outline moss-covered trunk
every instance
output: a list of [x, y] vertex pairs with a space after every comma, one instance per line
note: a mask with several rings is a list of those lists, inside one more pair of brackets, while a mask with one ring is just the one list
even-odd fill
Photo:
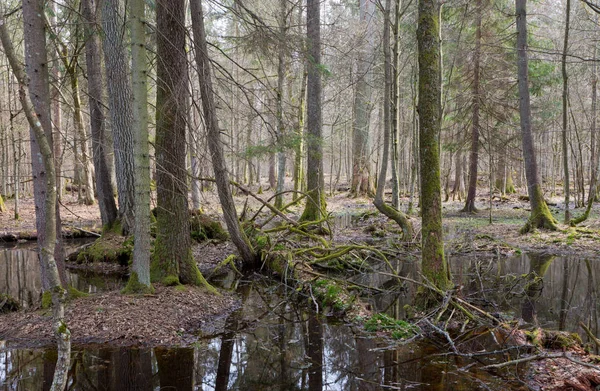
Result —
[[157, 195], [157, 232], [151, 270], [152, 279], [160, 280], [168, 284], [181, 283], [198, 285], [205, 282], [198, 269], [191, 254], [191, 243], [187, 194], [188, 194], [186, 163], [186, 98], [188, 91], [187, 62], [185, 40], [185, 4], [183, 0], [166, 1], [158, 0], [157, 6], [157, 75], [156, 131]]
[[421, 175], [421, 202], [422, 228], [422, 267], [424, 276], [439, 288], [445, 290], [449, 288], [451, 284], [444, 252], [442, 220], [441, 184], [438, 139], [441, 128], [441, 106], [440, 98], [441, 90], [440, 67], [439, 18], [437, 0], [419, 0], [417, 38], [418, 36], [419, 92], [418, 110], [420, 127], [419, 136], [419, 143]]
[[517, 38], [518, 70], [518, 83], [520, 106], [520, 121], [522, 138], [523, 152], [531, 209], [531, 215], [527, 223], [521, 230], [522, 234], [536, 228], [544, 228], [553, 230], [557, 229], [556, 222], [552, 216], [543, 197], [540, 179], [539, 181], [537, 164], [533, 142], [531, 127], [531, 118], [530, 97], [528, 81], [527, 29], [526, 14], [526, 0], [516, 0]]

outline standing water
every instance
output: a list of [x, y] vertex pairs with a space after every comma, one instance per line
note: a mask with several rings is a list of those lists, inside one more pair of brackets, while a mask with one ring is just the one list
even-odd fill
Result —
[[[298, 299], [287, 297], [291, 292], [262, 278], [252, 281], [239, 281], [237, 291], [243, 302], [242, 307], [204, 331], [197, 342], [188, 348], [84, 346], [75, 346], [68, 389], [75, 390], [436, 390], [519, 389], [518, 385], [505, 384], [505, 380], [477, 369], [481, 362], [448, 354], [443, 345], [416, 341], [405, 345], [368, 334], [354, 326], [340, 323], [322, 312], [316, 313], [294, 303]], [[562, 320], [564, 328], [575, 328], [578, 321], [594, 321], [592, 329], [598, 328], [596, 292], [590, 293], [600, 269], [594, 262], [567, 258], [519, 257], [503, 260], [451, 259], [455, 283], [460, 285], [464, 295], [480, 298], [482, 306], [502, 316], [520, 316], [523, 312], [532, 314], [531, 321], [557, 327]], [[4, 341], [0, 345], [0, 390], [44, 390], [50, 387], [56, 355], [53, 349], [26, 349]], [[35, 298], [40, 295], [35, 256], [30, 260], [23, 249], [0, 252], [0, 291], [15, 292], [21, 301], [35, 306]], [[375, 272], [355, 277], [356, 282], [385, 289], [366, 298], [374, 311], [402, 317], [404, 304], [412, 301], [413, 287], [401, 285]], [[95, 291], [94, 279], [73, 273], [70, 278], [86, 291]], [[402, 262], [397, 266], [402, 275], [418, 278], [416, 263]], [[531, 273], [544, 274], [543, 285], [526, 283]], [[480, 343], [482, 349], [495, 350], [489, 341], [482, 339], [469, 344]], [[488, 362], [494, 362], [495, 357], [487, 357]]]

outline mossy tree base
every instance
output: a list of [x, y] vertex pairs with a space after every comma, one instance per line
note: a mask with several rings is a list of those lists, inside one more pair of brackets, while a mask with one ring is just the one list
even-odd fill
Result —
[[538, 207], [539, 210], [537, 211], [532, 210], [532, 214], [524, 226], [520, 230], [520, 234], [525, 234], [539, 228], [541, 229], [545, 229], [554, 231], [558, 229], [557, 225], [557, 221], [555, 220], [545, 202], [542, 202]]
[[122, 291], [123, 294], [154, 294], [154, 288], [150, 285], [143, 284], [139, 281], [137, 273], [132, 272], [126, 286]]

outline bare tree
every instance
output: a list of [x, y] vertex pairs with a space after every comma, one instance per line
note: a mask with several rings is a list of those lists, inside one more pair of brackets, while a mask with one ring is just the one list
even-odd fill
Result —
[[132, 127], [134, 146], [134, 169], [135, 173], [134, 180], [135, 195], [134, 204], [134, 244], [132, 270], [126, 291], [133, 292], [145, 292], [153, 290], [150, 284], [150, 249], [151, 245], [150, 226], [151, 221], [150, 200], [150, 180], [149, 153], [147, 99], [147, 72], [145, 32], [145, 0], [129, 0], [129, 10], [131, 30], [131, 48], [132, 62], [131, 66], [132, 78], [133, 108]]
[[321, 73], [320, 67], [321, 61], [320, 2], [316, 0], [307, 0], [307, 41], [308, 65], [307, 88], [307, 169], [307, 190], [308, 198], [301, 219], [303, 221], [317, 221], [324, 217], [326, 207], [324, 185], [322, 131], [322, 96]]
[[[55, 256], [55, 248], [57, 240], [56, 209], [57, 200], [55, 167], [51, 141], [52, 129], [50, 117], [48, 74], [47, 61], [38, 62], [46, 57], [45, 27], [43, 1], [33, 1], [23, 0], [23, 16], [26, 21], [25, 26], [26, 61], [28, 73], [25, 73], [17, 57], [7, 32], [4, 17], [0, 14], [0, 40], [13, 72], [19, 82], [19, 98], [32, 132], [32, 144], [35, 143], [41, 159], [42, 171], [38, 171], [40, 185], [43, 190], [35, 193], [36, 217], [38, 228], [38, 241], [43, 277], [47, 282], [44, 290], [51, 293], [53, 306], [53, 330], [57, 340], [58, 356], [50, 391], [63, 391], [67, 384], [70, 361], [70, 332], [64, 320], [64, 309], [67, 291], [62, 284]], [[36, 100], [32, 101], [29, 96], [35, 96]], [[0, 7], [0, 13], [4, 11]], [[28, 87], [29, 93], [25, 92]]]
[[82, 13], [85, 20], [86, 50], [86, 60], [88, 79], [88, 92], [92, 141], [92, 152], [99, 208], [103, 226], [111, 228], [117, 218], [117, 209], [115, 201], [105, 144], [106, 144], [105, 119], [102, 97], [103, 93], [99, 35], [96, 29], [96, 12], [98, 8], [96, 0], [82, 0]]
[[528, 69], [526, 4], [528, 0], [516, 0], [517, 51], [518, 59], [518, 83], [520, 106], [520, 118], [523, 152], [527, 182], [528, 191], [531, 208], [531, 214], [529, 219], [525, 226], [521, 229], [522, 234], [536, 228], [545, 228], [553, 230], [557, 229], [555, 221], [550, 212], [544, 199], [538, 175], [538, 170], [531, 129], [531, 114]]
[[191, 0], [192, 25], [194, 40], [196, 62], [198, 70], [203, 113], [208, 135], [208, 143], [219, 197], [225, 220], [229, 233], [245, 264], [249, 267], [254, 267], [258, 265], [259, 258], [241, 227], [238, 218], [230, 186], [229, 176], [223, 155], [220, 133], [213, 93], [210, 66], [201, 0]]
[[128, 234], [133, 227], [134, 219], [134, 147], [132, 127], [133, 117], [131, 82], [128, 75], [128, 61], [126, 57], [124, 40], [125, 34], [124, 28], [125, 24], [124, 13], [121, 0], [103, 0], [102, 16], [103, 38], [103, 46], [105, 62], [106, 81], [108, 92], [108, 101], [111, 125], [114, 138], [114, 146], [115, 166], [119, 207], [119, 216], [124, 234]]
[[442, 222], [442, 211], [440, 165], [438, 139], [441, 128], [441, 99], [439, 21], [438, 2], [434, 0], [418, 0], [418, 25], [417, 32], [419, 72], [418, 93], [418, 109], [420, 129], [419, 134], [419, 141], [421, 176], [421, 200], [420, 204], [422, 220], [422, 267], [424, 276], [437, 287], [444, 290], [450, 288], [449, 272], [444, 253]]

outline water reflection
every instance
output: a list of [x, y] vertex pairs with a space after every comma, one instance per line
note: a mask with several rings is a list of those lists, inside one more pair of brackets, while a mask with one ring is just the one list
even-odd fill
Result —
[[[244, 305], [228, 317], [224, 333], [203, 339], [192, 347], [183, 349], [107, 349], [96, 347], [74, 349], [69, 385], [72, 390], [251, 390], [445, 390], [508, 389], [503, 380], [471, 368], [475, 361], [443, 354], [438, 347], [421, 342], [398, 347], [378, 339], [369, 338], [351, 326], [328, 321], [324, 314], [291, 305], [299, 297], [289, 298], [290, 292], [265, 280], [239, 283], [238, 292]], [[600, 264], [594, 261], [547, 256], [542, 254], [504, 259], [451, 258], [454, 281], [462, 287], [462, 294], [498, 316], [511, 315], [550, 328], [577, 329], [579, 320], [589, 324], [594, 332], [598, 331], [597, 302], [595, 282], [600, 269]], [[0, 390], [35, 390], [47, 388], [51, 381], [55, 357], [52, 351], [16, 349], [0, 344]], [[386, 288], [386, 293], [375, 292], [367, 298], [376, 312], [385, 312], [396, 317], [404, 317], [403, 305], [411, 301], [415, 287], [401, 284], [388, 276], [373, 273], [356, 276], [355, 282]], [[472, 352], [497, 348], [490, 333], [476, 331], [458, 349]], [[403, 275], [418, 279], [417, 263], [397, 262], [397, 270]]]
[[[23, 307], [27, 308], [38, 306], [41, 300], [42, 288], [39, 264], [35, 244], [20, 246], [16, 248], [0, 248], [0, 293], [8, 294], [20, 302]], [[67, 271], [67, 279], [70, 285], [84, 292], [93, 293], [118, 289], [123, 286], [122, 276], [117, 275], [111, 276], [99, 275], [91, 273]], [[71, 247], [81, 244], [81, 241], [70, 243]]]

